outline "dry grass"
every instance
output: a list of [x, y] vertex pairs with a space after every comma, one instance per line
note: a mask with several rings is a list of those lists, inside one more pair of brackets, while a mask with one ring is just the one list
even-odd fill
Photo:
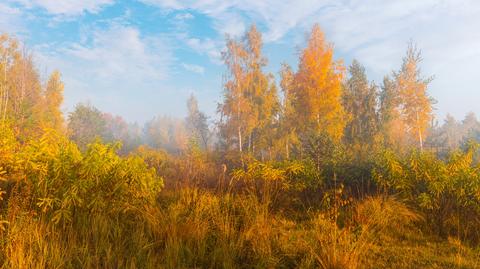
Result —
[[[423, 259], [433, 258], [431, 252], [443, 245], [463, 251], [454, 256], [450, 250], [444, 250], [448, 255], [443, 262], [433, 264], [457, 264], [459, 268], [474, 268], [478, 263], [472, 262], [474, 251], [454, 241], [435, 245], [416, 246], [413, 250], [399, 239], [392, 239], [392, 229], [408, 235], [410, 223], [422, 220], [417, 214], [394, 199], [381, 197], [369, 198], [355, 206], [349, 223], [341, 228], [320, 212], [312, 213], [308, 220], [300, 222], [293, 221], [278, 213], [273, 214], [253, 196], [235, 196], [231, 194], [219, 195], [197, 189], [184, 189], [176, 192], [165, 191], [161, 196], [157, 205], [149, 205], [130, 216], [130, 220], [114, 218], [105, 214], [86, 216], [69, 225], [55, 225], [38, 215], [24, 211], [9, 219], [8, 229], [2, 235], [1, 256], [3, 268], [329, 268], [373, 268], [380, 263], [384, 267], [389, 267], [389, 263], [409, 267], [410, 263], [393, 257], [397, 254], [411, 258], [418, 252]], [[413, 240], [421, 242], [421, 236], [408, 241], [411, 245]], [[386, 247], [385, 253], [378, 246]], [[422, 263], [412, 261], [411, 265]]]

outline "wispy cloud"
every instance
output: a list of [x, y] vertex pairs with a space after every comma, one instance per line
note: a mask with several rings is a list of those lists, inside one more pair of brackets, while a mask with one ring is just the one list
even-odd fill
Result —
[[[62, 69], [65, 78], [79, 96], [79, 89], [97, 97], [104, 92], [164, 88], [169, 79], [170, 70], [205, 74], [197, 77], [205, 83], [211, 83], [209, 89], [221, 84], [221, 70], [219, 66], [211, 65], [204, 60], [205, 56], [214, 64], [222, 64], [221, 58], [225, 33], [238, 38], [251, 23], [256, 23], [263, 34], [266, 54], [274, 65], [283, 60], [288, 60], [295, 65], [294, 49], [303, 47], [306, 33], [314, 23], [319, 23], [325, 32], [328, 40], [334, 43], [337, 58], [351, 59], [356, 58], [366, 66], [369, 77], [378, 83], [385, 74], [399, 68], [409, 39], [415, 41], [423, 51], [422, 71], [427, 75], [435, 75], [436, 79], [431, 85], [432, 94], [438, 99], [439, 111], [449, 111], [457, 115], [476, 108], [475, 98], [460, 98], [476, 91], [476, 70], [480, 60], [480, 16], [480, 2], [476, 0], [361, 0], [299, 0], [294, 2], [270, 0], [143, 0], [125, 2], [113, 0], [0, 0], [0, 30], [23, 34], [28, 42], [40, 36], [43, 43], [48, 38], [42, 33], [28, 34], [28, 29], [38, 21], [55, 24], [51, 29], [55, 35], [56, 40], [46, 44], [31, 43], [37, 46], [43, 66]], [[124, 8], [122, 15], [101, 11], [110, 6], [115, 6], [117, 11]], [[77, 17], [82, 16], [82, 25], [75, 25]], [[205, 68], [211, 68], [217, 72], [205, 72]], [[463, 94], [451, 95], [452, 89]], [[147, 12], [142, 3], [150, 6]], [[275, 70], [279, 66], [267, 66]], [[38, 15], [39, 20], [31, 19]], [[198, 54], [192, 57], [192, 51]], [[136, 14], [140, 9], [143, 14]]]
[[182, 63], [182, 67], [186, 70], [192, 72], [200, 74], [204, 74], [205, 68], [199, 65], [192, 64]]
[[104, 78], [127, 77], [131, 79], [139, 78], [148, 79], [165, 79], [168, 75], [168, 66], [171, 62], [169, 49], [162, 39], [153, 37], [142, 37], [138, 29], [133, 27], [121, 26], [116, 26], [105, 31], [97, 31], [93, 33], [93, 45], [89, 45], [75, 44], [64, 50], [65, 54], [73, 57], [84, 64], [89, 66], [92, 73], [100, 78]]
[[216, 0], [181, 1], [171, 0], [143, 0], [144, 3], [158, 6], [165, 9], [182, 10], [195, 10], [214, 19], [214, 26], [219, 32], [237, 36], [243, 32], [246, 24], [256, 21], [260, 22], [266, 25], [268, 29], [266, 36], [268, 40], [277, 40], [284, 36], [284, 34], [296, 26], [306, 18], [314, 14], [323, 8], [327, 7], [337, 2], [332, 0], [324, 1], [308, 1], [310, 0], [291, 2], [270, 0], [264, 1], [250, 0], [238, 1]]
[[190, 13], [186, 12], [184, 13], [180, 13], [175, 16], [175, 19], [180, 20], [189, 20], [194, 18], [194, 16]]
[[21, 19], [22, 15], [22, 11], [18, 8], [10, 5], [6, 3], [0, 3], [0, 32], [16, 32], [16, 33], [24, 31], [23, 22]]
[[[36, 47], [37, 57], [42, 66], [46, 66], [49, 70], [58, 69], [62, 71], [66, 86], [66, 101], [78, 101], [83, 96], [87, 96], [95, 102], [105, 100], [113, 96], [122, 95], [127, 98], [132, 95], [146, 96], [154, 88], [161, 90], [160, 86], [168, 79], [174, 58], [167, 39], [151, 36], [142, 36], [139, 30], [135, 27], [119, 25], [113, 25], [105, 30], [95, 30], [87, 43], [72, 43], [64, 44], [62, 49], [59, 45], [51, 46], [47, 44]], [[72, 107], [74, 103], [67, 103], [67, 107]]]
[[41, 8], [47, 11], [48, 13], [56, 15], [63, 15], [70, 16], [81, 15], [86, 12], [95, 13], [99, 12], [105, 6], [113, 4], [115, 0], [9, 0], [12, 2], [16, 2], [20, 4], [29, 9], [34, 8]]
[[183, 36], [184, 37], [180, 37], [189, 47], [195, 51], [200, 54], [207, 55], [213, 63], [217, 64], [221, 64], [221, 50], [223, 46], [223, 40], [215, 40], [208, 38], [198, 39], [200, 38], [191, 38]]
[[[142, 0], [146, 3], [168, 10], [186, 10], [198, 12], [212, 18], [213, 26], [221, 36], [225, 33], [237, 35], [245, 29], [245, 25], [255, 22], [265, 30], [264, 37], [266, 42], [280, 42], [285, 43], [298, 42], [311, 25], [318, 22], [326, 32], [327, 38], [335, 44], [337, 54], [349, 58], [356, 58], [366, 66], [370, 76], [379, 81], [383, 75], [388, 74], [394, 69], [398, 69], [408, 41], [413, 39], [424, 52], [423, 71], [428, 75], [435, 74], [437, 79], [431, 86], [439, 100], [439, 110], [461, 111], [461, 100], [449, 101], [451, 87], [472, 92], [475, 82], [477, 66], [480, 62], [480, 33], [478, 29], [480, 25], [480, 2], [476, 0], [405, 0], [401, 1], [373, 0], [354, 1], [348, 0], [324, 0], [320, 1], [300, 0], [295, 2], [270, 0], [261, 1], [255, 0], [232, 1], [228, 0]], [[191, 47], [202, 53], [209, 50], [214, 42], [210, 40], [191, 39], [186, 42]], [[457, 84], [451, 81], [454, 73]], [[302, 44], [292, 44], [293, 47]]]

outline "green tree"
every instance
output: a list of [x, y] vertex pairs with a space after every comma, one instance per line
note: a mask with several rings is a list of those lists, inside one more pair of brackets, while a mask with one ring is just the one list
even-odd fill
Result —
[[398, 90], [395, 86], [395, 82], [388, 76], [384, 76], [383, 83], [381, 89], [379, 101], [380, 101], [379, 112], [379, 128], [383, 138], [384, 146], [400, 151], [406, 143], [405, 126], [402, 120], [400, 107], [401, 101]]
[[208, 149], [209, 142], [211, 135], [208, 124], [208, 118], [204, 113], [199, 110], [197, 100], [193, 94], [192, 94], [187, 101], [188, 114], [185, 120], [186, 122], [186, 126], [187, 130], [192, 138], [202, 145], [203, 149]]
[[354, 60], [348, 69], [349, 73], [349, 77], [344, 86], [344, 107], [350, 118], [345, 130], [345, 140], [349, 143], [359, 145], [365, 145], [370, 144], [374, 141], [374, 137], [377, 133], [378, 128], [377, 103], [377, 97], [376, 86], [368, 82], [364, 67], [356, 60]]
[[80, 103], [76, 105], [73, 112], [69, 113], [68, 120], [68, 126], [70, 139], [77, 143], [78, 146], [83, 150], [85, 150], [88, 144], [92, 143], [96, 138], [108, 138], [109, 136], [107, 132], [106, 120], [105, 119], [102, 112], [96, 108], [90, 105]]
[[447, 115], [445, 121], [441, 128], [441, 133], [442, 143], [447, 149], [452, 150], [456, 149], [459, 147], [461, 139], [462, 134], [461, 133], [461, 127], [460, 125], [452, 115], [448, 114]]
[[105, 121], [105, 134], [101, 137], [106, 141], [119, 141], [122, 143], [122, 147], [119, 152], [120, 153], [125, 154], [130, 152], [138, 147], [142, 142], [142, 131], [140, 127], [137, 123], [129, 123], [125, 121], [122, 117], [117, 115], [113, 115], [109, 113], [103, 113], [102, 116]]
[[470, 137], [471, 135], [472, 134], [477, 132], [480, 131], [480, 124], [476, 116], [473, 112], [469, 112], [465, 117], [462, 122], [461, 125], [461, 130], [462, 132], [464, 137]]

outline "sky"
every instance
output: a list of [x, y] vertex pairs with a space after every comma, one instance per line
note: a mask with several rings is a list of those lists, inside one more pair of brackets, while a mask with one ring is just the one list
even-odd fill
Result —
[[65, 100], [63, 109], [66, 114], [79, 102], [88, 102], [103, 111], [119, 115], [130, 121], [144, 122], [157, 115], [184, 117], [186, 113], [186, 100], [192, 93], [198, 98], [200, 109], [215, 119], [217, 105], [221, 100], [223, 76], [225, 72], [221, 59], [225, 36], [240, 37], [251, 24], [255, 23], [264, 36], [264, 55], [270, 60], [265, 71], [278, 75], [281, 63], [286, 62], [296, 68], [299, 51], [305, 46], [305, 38], [314, 23], [318, 23], [334, 47], [336, 59], [342, 59], [347, 66], [355, 59], [365, 66], [368, 78], [380, 85], [383, 77], [400, 68], [408, 43], [413, 41], [422, 52], [421, 72], [426, 77], [435, 77], [429, 86], [429, 93], [436, 99], [435, 112], [440, 123], [448, 112], [460, 120], [470, 110], [480, 116], [480, 87], [478, 81], [480, 77], [480, 0], [300, 0], [292, 1], [270, 0], [201, 0], [193, 1], [171, 0], [0, 0], [0, 31], [16, 36], [32, 52], [42, 78], [46, 79], [52, 70], [60, 70], [65, 86]]

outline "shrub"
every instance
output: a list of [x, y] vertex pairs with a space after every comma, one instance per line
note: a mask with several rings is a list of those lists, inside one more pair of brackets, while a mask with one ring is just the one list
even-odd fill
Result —
[[120, 157], [115, 153], [119, 144], [104, 145], [97, 142], [90, 144], [83, 155], [74, 143], [52, 131], [48, 131], [39, 139], [27, 141], [15, 155], [16, 160], [13, 164], [2, 159], [2, 166], [6, 167], [3, 177], [7, 178], [13, 186], [9, 194], [8, 206], [3, 209], [8, 225], [2, 243], [5, 266], [16, 268], [47, 267], [93, 267], [98, 266], [114, 268], [123, 267], [134, 263], [139, 266], [147, 260], [136, 260], [148, 256], [151, 251], [150, 246], [154, 241], [149, 228], [149, 208], [155, 206], [157, 196], [162, 186], [162, 179], [157, 177], [153, 169], [149, 169], [140, 157], [133, 156], [125, 158]]
[[438, 159], [431, 153], [414, 152], [403, 159], [387, 151], [374, 171], [374, 178], [385, 191], [397, 193], [401, 197], [422, 211], [426, 215], [426, 219], [435, 229], [442, 236], [452, 235], [478, 242], [480, 238], [478, 228], [480, 224], [480, 166], [474, 162], [474, 156], [477, 150], [477, 146], [472, 144], [466, 151], [452, 153], [446, 161]]

